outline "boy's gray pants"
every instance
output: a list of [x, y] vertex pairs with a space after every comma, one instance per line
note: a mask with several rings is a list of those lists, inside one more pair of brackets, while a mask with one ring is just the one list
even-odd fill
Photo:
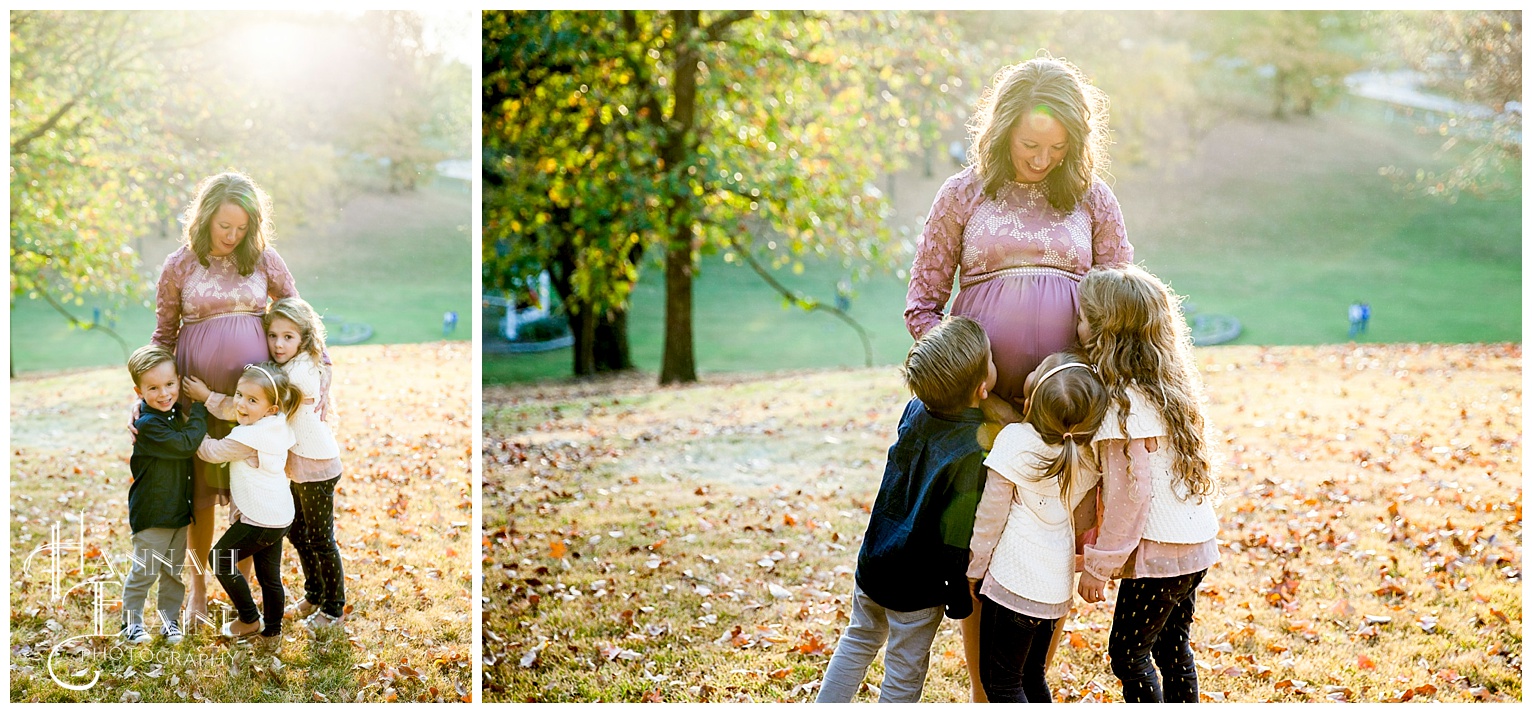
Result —
[[178, 621], [185, 593], [181, 573], [186, 557], [187, 526], [175, 529], [165, 528], [150, 528], [133, 533], [131, 569], [124, 585], [123, 606], [127, 624], [143, 624], [145, 605], [150, 587], [159, 579], [157, 609], [163, 621]]
[[860, 687], [867, 669], [886, 642], [884, 673], [879, 702], [919, 703], [928, 667], [930, 649], [941, 625], [944, 609], [940, 606], [909, 612], [898, 612], [881, 607], [855, 585], [851, 621], [842, 634], [824, 676], [816, 701], [822, 703], [850, 702]]

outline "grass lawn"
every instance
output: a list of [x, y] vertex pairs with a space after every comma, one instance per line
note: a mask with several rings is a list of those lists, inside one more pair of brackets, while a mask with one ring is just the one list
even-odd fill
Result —
[[[715, 376], [702, 385], [656, 389], [644, 374], [587, 382], [489, 387], [484, 393], [484, 692], [488, 701], [811, 701], [848, 616], [856, 555], [905, 395], [891, 369], [877, 368]], [[1220, 558], [1199, 589], [1192, 641], [1204, 701], [1518, 701], [1522, 695], [1521, 349], [1519, 345], [1401, 345], [1220, 347], [1198, 349], [1222, 468]], [[1077, 605], [1063, 625], [1070, 634], [1048, 676], [1059, 701], [1118, 701], [1121, 691], [1105, 657], [1117, 588], [1111, 584], [1105, 603]], [[960, 637], [947, 621], [935, 641], [924, 700], [966, 701], [968, 686]], [[866, 682], [875, 686], [883, 671], [875, 661]]]
[[[428, 342], [442, 339], [442, 314], [457, 310], [461, 322], [452, 339], [469, 340], [472, 311], [478, 309], [472, 287], [471, 195], [465, 182], [440, 180], [411, 194], [363, 193], [345, 205], [336, 221], [316, 226], [290, 226], [279, 223], [276, 247], [295, 277], [300, 294], [320, 312], [373, 326], [373, 344]], [[11, 312], [11, 360], [16, 373], [120, 364], [126, 360], [118, 345], [107, 336], [72, 329], [45, 301], [16, 299]], [[116, 330], [134, 348], [147, 342], [155, 327], [152, 307], [155, 275], [164, 258], [179, 246], [174, 239], [145, 239], [141, 244], [150, 306], [129, 306], [118, 318]], [[91, 305], [74, 308], [75, 315], [91, 319]]]
[[[428, 344], [334, 347], [336, 422], [344, 469], [336, 495], [336, 536], [346, 574], [347, 631], [313, 636], [289, 620], [275, 646], [225, 643], [204, 627], [176, 646], [159, 641], [130, 650], [116, 637], [130, 534], [127, 517], [130, 448], [125, 429], [131, 384], [120, 366], [10, 381], [10, 695], [12, 702], [136, 701], [467, 701], [472, 693], [472, 430], [472, 351], [459, 341]], [[48, 556], [33, 555], [45, 544], [79, 542], [83, 526], [85, 547], [62, 552], [62, 597], [51, 591]], [[284, 545], [283, 581], [289, 595], [302, 592], [302, 574], [290, 545]], [[210, 613], [228, 612], [228, 601], [221, 587], [209, 578]], [[51, 671], [64, 682], [83, 686], [98, 672], [100, 681], [87, 691], [67, 690], [50, 678], [50, 653], [58, 647]], [[92, 611], [101, 612], [106, 636], [92, 636]], [[103, 610], [93, 606], [91, 581], [103, 585]]]
[[[1439, 166], [1438, 138], [1417, 136], [1401, 125], [1388, 126], [1359, 108], [1308, 119], [1231, 121], [1209, 133], [1195, 154], [1158, 171], [1119, 169], [1115, 186], [1140, 263], [1166, 279], [1202, 311], [1235, 315], [1245, 326], [1237, 345], [1320, 344], [1346, 341], [1348, 304], [1358, 299], [1370, 302], [1374, 316], [1361, 342], [1492, 342], [1521, 340], [1521, 204], [1519, 193], [1488, 200], [1465, 196], [1457, 203], [1402, 196], [1377, 172], [1381, 166]], [[704, 259], [695, 287], [694, 326], [699, 370], [702, 374], [862, 365], [862, 350], [855, 334], [832, 317], [789, 308], [747, 268], [715, 256]], [[889, 274], [859, 285], [851, 312], [874, 334], [877, 364], [901, 362], [909, 343], [902, 320], [906, 279]], [[641, 371], [658, 371], [663, 339], [663, 272], [651, 263], [634, 291], [630, 327], [634, 358]], [[571, 355], [567, 349], [543, 354], [485, 356], [485, 383], [506, 383], [568, 377]], [[912, 170], [897, 177], [894, 194], [901, 224], [919, 226], [944, 175], [927, 178]], [[836, 265], [810, 263], [802, 276], [782, 270], [781, 280], [821, 299], [830, 300], [842, 272]]]

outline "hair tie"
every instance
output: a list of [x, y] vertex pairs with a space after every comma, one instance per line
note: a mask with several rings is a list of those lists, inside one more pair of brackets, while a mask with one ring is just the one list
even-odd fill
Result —
[[[1031, 394], [1035, 395], [1045, 380], [1058, 372], [1071, 367], [1087, 368], [1094, 372], [1094, 368], [1089, 364], [1078, 362], [1069, 362], [1059, 365], [1046, 372], [1034, 382], [1032, 389]], [[1027, 408], [1023, 414], [1023, 421], [1025, 421], [1030, 414], [1033, 399], [1029, 397], [1026, 404]]]
[[274, 390], [277, 388], [277, 383], [273, 375], [263, 367], [256, 364], [247, 364], [244, 368], [245, 370], [256, 369], [266, 376], [270, 382]]

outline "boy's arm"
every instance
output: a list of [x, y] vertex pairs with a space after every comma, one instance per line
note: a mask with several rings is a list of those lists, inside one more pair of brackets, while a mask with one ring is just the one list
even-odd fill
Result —
[[985, 481], [984, 456], [983, 452], [976, 452], [953, 464], [939, 527], [942, 539], [942, 575], [945, 585], [945, 613], [948, 618], [965, 619], [972, 613], [973, 602], [965, 573], [969, 559], [968, 548], [973, 531], [975, 512], [979, 504], [979, 496]]
[[154, 415], [141, 416], [135, 424], [138, 430], [134, 450], [139, 455], [170, 459], [187, 459], [195, 455], [207, 431], [207, 412], [201, 405], [195, 403], [186, 411], [187, 417], [184, 422], [173, 418], [165, 418]]
[[967, 550], [973, 534], [975, 514], [979, 506], [980, 496], [985, 488], [987, 470], [983, 464], [984, 456], [983, 452], [975, 452], [954, 465], [940, 522], [943, 544]]
[[991, 472], [986, 481], [984, 492], [975, 515], [970, 546], [971, 558], [966, 573], [967, 579], [978, 580], [983, 579], [989, 567], [994, 550], [997, 545], [1008, 518], [1010, 505], [1014, 497], [1014, 484], [1001, 475]]

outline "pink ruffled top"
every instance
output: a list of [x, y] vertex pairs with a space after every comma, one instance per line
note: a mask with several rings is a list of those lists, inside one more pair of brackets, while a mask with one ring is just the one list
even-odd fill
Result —
[[268, 247], [259, 257], [250, 275], [240, 275], [235, 258], [208, 256], [208, 266], [202, 265], [193, 251], [183, 245], [166, 258], [161, 271], [156, 301], [157, 327], [150, 341], [174, 351], [182, 325], [221, 315], [239, 313], [257, 315], [264, 313], [269, 301], [298, 295], [292, 275], [276, 251]]
[[907, 298], [906, 325], [915, 339], [939, 323], [952, 290], [954, 274], [962, 288], [1017, 268], [1043, 268], [1083, 276], [1092, 266], [1125, 264], [1133, 261], [1133, 247], [1128, 241], [1119, 203], [1109, 187], [1098, 178], [1071, 212], [1064, 213], [1050, 206], [1040, 184], [1009, 183], [993, 199], [984, 195], [981, 177], [970, 166], [947, 180], [939, 190], [917, 246]]

